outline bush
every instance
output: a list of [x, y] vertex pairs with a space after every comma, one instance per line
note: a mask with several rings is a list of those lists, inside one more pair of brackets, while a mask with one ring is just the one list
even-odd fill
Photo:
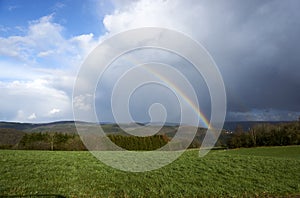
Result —
[[158, 135], [142, 137], [134, 136], [113, 135], [109, 135], [110, 140], [117, 145], [127, 150], [154, 150], [158, 149], [162, 147], [168, 143], [169, 139], [166, 135]]

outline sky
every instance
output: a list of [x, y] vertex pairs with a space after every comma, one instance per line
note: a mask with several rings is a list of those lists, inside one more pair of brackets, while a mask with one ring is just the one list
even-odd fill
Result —
[[[227, 111], [226, 120], [233, 121], [270, 121], [297, 120], [300, 115], [300, 36], [300, 0], [248, 0], [244, 1], [234, 0], [184, 0], [127, 0], [123, 1], [71, 0], [59, 1], [51, 0], [0, 0], [0, 121], [37, 122], [47, 122], [61, 120], [73, 120], [72, 105], [72, 93], [75, 80], [80, 67], [90, 52], [105, 39], [125, 30], [142, 27], [162, 27], [182, 32], [202, 44], [212, 56], [222, 75], [227, 94]], [[181, 71], [188, 76], [200, 99], [200, 106], [204, 114], [209, 118], [210, 105], [207, 88], [202, 78], [193, 76], [191, 67], [171, 54], [161, 53], [157, 56], [153, 56], [155, 52], [136, 52], [135, 57], [155, 57], [181, 67]], [[117, 62], [107, 74], [103, 81], [105, 89], [97, 89], [95, 104], [104, 120], [108, 122], [114, 120], [111, 113], [109, 93], [114, 81], [121, 75], [124, 69], [119, 69], [126, 59]], [[130, 103], [133, 116], [138, 121], [148, 121], [147, 107], [158, 99], [146, 97], [143, 91], [135, 92], [136, 101]], [[161, 103], [165, 105], [169, 115], [168, 122], [176, 122], [180, 116], [178, 108], [173, 108], [173, 101], [168, 99], [175, 96], [156, 87], [144, 87], [151, 95], [156, 96], [162, 92], [166, 92]]]

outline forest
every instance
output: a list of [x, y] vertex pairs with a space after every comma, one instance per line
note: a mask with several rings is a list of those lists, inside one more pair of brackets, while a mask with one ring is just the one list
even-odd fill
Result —
[[[245, 131], [241, 125], [237, 125], [234, 131], [229, 131], [223, 130], [215, 147], [219, 149], [228, 149], [246, 147], [275, 146], [300, 145], [300, 122], [288, 122], [284, 123], [278, 123], [274, 124], [264, 123], [257, 124]], [[36, 150], [55, 150], [78, 151], [87, 150], [79, 135], [75, 133], [51, 132], [44, 131], [40, 132], [24, 132], [11, 129], [1, 129], [2, 138], [0, 144], [0, 149]], [[116, 133], [110, 133], [107, 135], [110, 140], [117, 145], [127, 150], [155, 150], [160, 148], [168, 143], [176, 132], [175, 128], [173, 133], [157, 134], [153, 136], [140, 137], [127, 135]], [[199, 131], [190, 145], [189, 148], [199, 148], [205, 135], [205, 130], [197, 130]], [[183, 141], [187, 141], [184, 138]]]

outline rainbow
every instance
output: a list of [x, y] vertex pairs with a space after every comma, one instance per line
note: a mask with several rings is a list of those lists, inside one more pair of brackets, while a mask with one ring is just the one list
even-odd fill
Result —
[[[203, 113], [201, 112], [200, 107], [198, 109], [198, 105], [194, 104], [194, 103], [182, 90], [169, 80], [156, 71], [146, 67], [143, 67], [143, 69], [150, 73], [154, 76], [160, 80], [164, 82], [170, 87], [178, 93], [183, 99], [188, 106], [192, 108], [192, 109], [198, 117], [200, 122], [203, 126], [201, 127], [208, 128], [210, 127], [210, 123]], [[139, 61], [135, 60], [132, 56], [127, 56], [126, 59], [130, 64], [137, 65], [142, 65]]]
[[179, 94], [184, 100], [188, 106], [190, 106], [195, 113], [199, 118], [199, 119], [204, 126], [202, 127], [208, 128], [209, 126], [209, 122], [208, 120], [202, 112], [201, 113], [200, 106], [198, 109], [198, 105], [195, 104], [182, 90], [169, 80], [154, 70], [151, 69], [146, 67], [144, 68], [143, 66], [143, 69], [147, 70], [149, 72], [157, 78], [164, 82]]

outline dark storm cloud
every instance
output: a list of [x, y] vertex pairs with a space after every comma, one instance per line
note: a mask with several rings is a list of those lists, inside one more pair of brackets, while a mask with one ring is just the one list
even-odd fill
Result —
[[[300, 1], [296, 0], [241, 0], [177, 1], [152, 1], [142, 0], [134, 2], [128, 6], [123, 6], [116, 8], [122, 11], [105, 17], [104, 22], [106, 28], [112, 33], [132, 28], [150, 26], [166, 27], [183, 32], [201, 43], [210, 53], [217, 64], [223, 77], [227, 93], [228, 109], [227, 120], [245, 119], [256, 120], [287, 120], [296, 119], [300, 111], [300, 52], [299, 38], [300, 32]], [[196, 88], [197, 94], [201, 97], [203, 87], [197, 81], [195, 77], [188, 78]]]
[[222, 73], [227, 91], [229, 112], [249, 112], [254, 109], [258, 111], [265, 111], [269, 109], [281, 111], [285, 111], [300, 112], [300, 43], [299, 39], [300, 31], [300, 1], [287, 0], [289, 1], [223, 1], [220, 3], [209, 3], [210, 11], [216, 14], [211, 14], [210, 24], [209, 28], [212, 35], [202, 38], [208, 49], [216, 61]]

